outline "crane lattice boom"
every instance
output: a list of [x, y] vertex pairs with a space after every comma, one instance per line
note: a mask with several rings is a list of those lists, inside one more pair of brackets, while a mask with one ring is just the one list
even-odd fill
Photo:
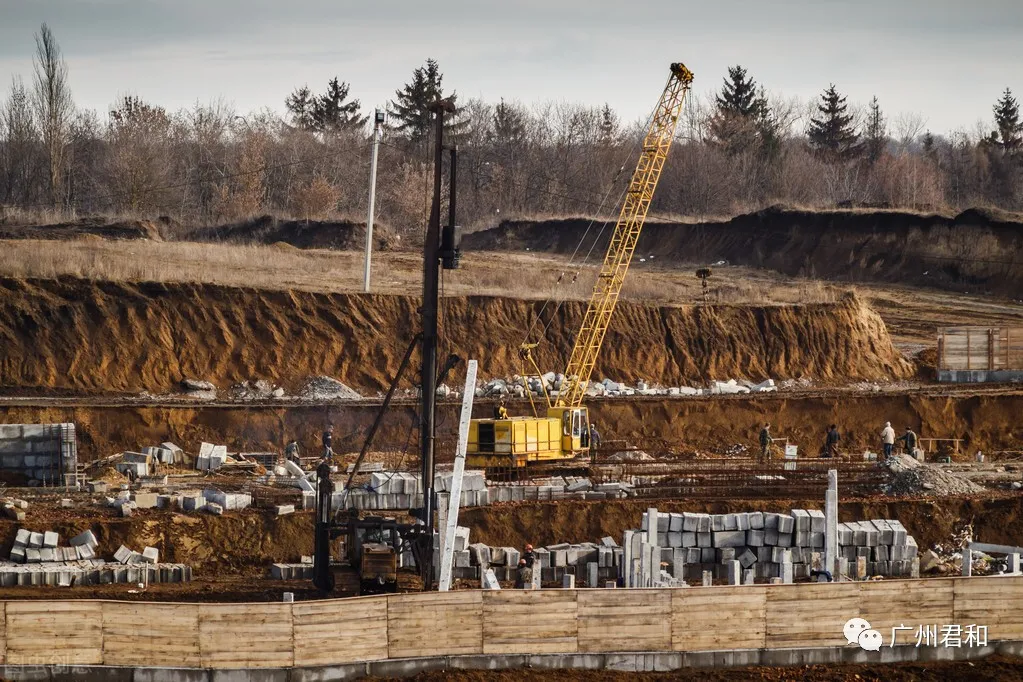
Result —
[[559, 394], [556, 407], [576, 407], [581, 405], [589, 380], [612, 316], [669, 149], [674, 138], [677, 124], [685, 98], [693, 78], [692, 72], [681, 63], [672, 64], [670, 76], [643, 142], [642, 152], [631, 180], [602, 266], [593, 290], [584, 319], [567, 367], [565, 384]]

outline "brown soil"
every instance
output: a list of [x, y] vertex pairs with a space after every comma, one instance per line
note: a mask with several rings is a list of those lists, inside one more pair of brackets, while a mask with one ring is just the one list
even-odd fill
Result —
[[[0, 387], [51, 388], [91, 392], [171, 391], [186, 377], [210, 380], [222, 388], [239, 381], [263, 378], [294, 388], [308, 376], [327, 374], [363, 391], [384, 389], [399, 364], [418, 314], [416, 298], [260, 290], [189, 284], [119, 283], [63, 278], [56, 280], [0, 280], [0, 336], [5, 346], [0, 368]], [[629, 381], [640, 379], [672, 385], [718, 379], [810, 377], [831, 382], [859, 379], [896, 379], [911, 376], [913, 368], [894, 347], [880, 318], [852, 295], [835, 304], [762, 307], [717, 306], [669, 308], [620, 303], [594, 374]], [[523, 370], [517, 348], [542, 306], [536, 302], [484, 297], [450, 297], [443, 304], [442, 350], [481, 360], [480, 377], [506, 376]], [[555, 317], [536, 356], [541, 367], [563, 368], [586, 307], [572, 301], [552, 312]]]
[[[347, 221], [287, 220], [268, 215], [264, 215], [247, 221], [231, 224], [199, 228], [191, 232], [186, 238], [190, 241], [253, 244], [272, 244], [281, 243], [304, 249], [324, 249], [347, 250], [361, 249], [365, 246], [366, 224]], [[395, 248], [401, 244], [400, 239], [386, 225], [374, 224], [374, 247], [381, 250]]]
[[[714, 263], [719, 261], [773, 270], [790, 275], [849, 281], [880, 281], [1015, 296], [1023, 287], [1023, 223], [1018, 215], [972, 209], [955, 216], [929, 215], [896, 211], [805, 211], [774, 207], [719, 223], [647, 222], [637, 246], [637, 254], [656, 258], [658, 263]], [[590, 222], [581, 218], [538, 222], [509, 220], [496, 228], [466, 235], [462, 247], [468, 250], [525, 250], [572, 254]], [[606, 229], [594, 251], [602, 254], [610, 231]], [[592, 242], [597, 230], [591, 230], [588, 239]]]
[[[898, 429], [910, 424], [921, 437], [964, 438], [963, 453], [1023, 451], [1023, 392], [972, 394], [966, 391], [946, 395], [939, 392], [796, 394], [674, 399], [608, 399], [589, 402], [590, 414], [607, 444], [619, 441], [652, 450], [663, 446], [721, 454], [736, 443], [754, 447], [761, 423], [771, 421], [774, 435], [787, 437], [805, 453], [817, 453], [827, 423], [838, 423], [844, 451], [860, 452], [867, 447], [877, 450], [880, 430], [888, 420]], [[227, 405], [135, 405], [120, 401], [105, 405], [73, 400], [48, 400], [33, 404], [0, 403], [0, 423], [75, 422], [80, 456], [85, 461], [169, 440], [194, 453], [202, 441], [226, 444], [231, 451], [281, 451], [288, 440], [297, 438], [304, 452], [316, 452], [324, 425], [335, 424], [334, 445], [336, 452], [358, 451], [379, 408], [373, 404], [291, 405], [282, 402]], [[374, 444], [381, 450], [401, 450], [409, 440], [416, 405], [403, 399], [386, 414]], [[461, 402], [443, 401], [438, 406], [439, 462], [451, 460]], [[530, 414], [528, 401], [509, 402], [512, 414]], [[490, 414], [493, 401], [476, 400], [475, 415]], [[417, 440], [413, 430], [410, 447], [415, 451]]]
[[697, 681], [716, 682], [747, 680], [759, 680], [775, 682], [835, 682], [849, 680], [861, 680], [867, 682], [944, 682], [950, 680], [961, 682], [986, 682], [1023, 680], [1023, 660], [1004, 656], [994, 656], [977, 661], [962, 662], [797, 666], [784, 668], [763, 667], [697, 669], [681, 670], [668, 673], [627, 673], [608, 671], [564, 670], [517, 670], [495, 671], [440, 670], [420, 674], [408, 679], [424, 682], [438, 680], [452, 680], [458, 682], [516, 682], [520, 680], [546, 680], [556, 682], [575, 682], [605, 680], [627, 680], [639, 682]]
[[72, 240], [91, 236], [105, 239], [122, 240], [136, 240], [140, 239], [161, 240], [161, 225], [169, 219], [161, 219], [156, 221], [142, 220], [112, 220], [102, 217], [86, 217], [74, 222], [70, 222], [42, 225], [17, 222], [7, 222], [0, 218], [0, 240], [19, 240], [23, 239], [42, 240]]

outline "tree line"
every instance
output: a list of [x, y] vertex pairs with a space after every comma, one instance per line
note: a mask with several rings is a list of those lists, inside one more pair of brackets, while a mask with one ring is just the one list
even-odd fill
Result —
[[[363, 220], [366, 203], [371, 120], [347, 82], [332, 77], [320, 94], [303, 84], [284, 100], [284, 115], [269, 108], [242, 116], [221, 101], [173, 112], [129, 94], [115, 102], [105, 116], [74, 106], [69, 72], [54, 35], [44, 23], [37, 37], [31, 82], [15, 77], [0, 105], [0, 204], [4, 213], [45, 213], [56, 219], [96, 213], [149, 217], [168, 214], [186, 225], [235, 221], [266, 213], [305, 218], [338, 217]], [[805, 103], [773, 96], [741, 66], [733, 66], [712, 98], [691, 97], [653, 209], [663, 215], [725, 216], [777, 203], [819, 208], [849, 205], [940, 210], [982, 205], [1023, 210], [1023, 127], [1016, 98], [1007, 88], [993, 106], [993, 127], [933, 135], [916, 114], [889, 120], [876, 97], [863, 109], [850, 104], [833, 83], [815, 101]], [[458, 106], [445, 134], [460, 147], [459, 204], [462, 224], [483, 227], [506, 217], [608, 214], [612, 212], [633, 166], [646, 122], [623, 123], [612, 107], [559, 102], [460, 101], [456, 92], [447, 92], [439, 63], [428, 58], [390, 100], [379, 165], [378, 200], [380, 219], [401, 233], [419, 235], [428, 204], [431, 179], [429, 103], [450, 95]]]

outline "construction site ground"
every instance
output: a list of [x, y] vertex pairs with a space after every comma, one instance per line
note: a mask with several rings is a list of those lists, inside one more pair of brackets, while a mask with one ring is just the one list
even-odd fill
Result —
[[[104, 238], [4, 241], [0, 269], [8, 308], [0, 311], [0, 332], [25, 347], [12, 348], [0, 389], [0, 423], [76, 423], [80, 456], [86, 462], [170, 440], [193, 452], [201, 441], [228, 444], [230, 451], [277, 452], [293, 437], [305, 453], [315, 453], [324, 424], [335, 424], [334, 448], [352, 462], [375, 415], [382, 392], [406, 343], [422, 280], [422, 260], [416, 250], [381, 250], [374, 255], [374, 295], [360, 297], [362, 252], [291, 246], [160, 241], [151, 237], [127, 242]], [[1023, 547], [1023, 387], [934, 384], [937, 327], [1023, 325], [1023, 302], [978, 292], [981, 287], [909, 286], [828, 273], [830, 280], [793, 277], [757, 267], [648, 257], [634, 264], [623, 292], [630, 321], [667, 320], [672, 308], [685, 308], [669, 330], [699, 322], [722, 333], [708, 349], [697, 329], [691, 338], [649, 332], [637, 323], [635, 345], [608, 349], [602, 371], [616, 381], [650, 380], [655, 369], [696, 384], [750, 367], [776, 369], [781, 390], [771, 394], [691, 397], [637, 396], [591, 400], [588, 406], [609, 451], [633, 448], [684, 467], [696, 462], [732, 458], [737, 469], [745, 466], [763, 421], [813, 459], [829, 423], [839, 423], [844, 454], [861, 461], [864, 450], [879, 451], [878, 435], [886, 420], [898, 429], [911, 423], [923, 437], [963, 439], [950, 464], [932, 466], [983, 488], [958, 496], [920, 489], [895, 495], [840, 489], [840, 520], [899, 519], [923, 550], [938, 547], [948, 558], [965, 538]], [[147, 509], [123, 519], [97, 495], [18, 487], [12, 480], [4, 495], [28, 501], [24, 523], [0, 519], [0, 555], [10, 548], [18, 527], [58, 531], [63, 539], [92, 528], [107, 555], [120, 545], [159, 547], [162, 560], [192, 565], [194, 581], [180, 584], [0, 588], [0, 599], [78, 599], [280, 602], [287, 591], [299, 600], [319, 597], [309, 581], [269, 579], [273, 562], [298, 562], [313, 551], [313, 513], [305, 510], [277, 517], [270, 506], [299, 500], [294, 491], [254, 496], [255, 508], [215, 515]], [[496, 311], [493, 338], [472, 327], [440, 350], [469, 357], [493, 349], [510, 373], [523, 330], [515, 325], [549, 297], [577, 306], [589, 293], [597, 264], [572, 265], [562, 251], [497, 248], [464, 253], [461, 269], [444, 275], [448, 320], [472, 320], [474, 310]], [[651, 505], [665, 512], [721, 513], [823, 508], [824, 489], [817, 495], [785, 496], [747, 488], [711, 499], [661, 498], [511, 503], [463, 509], [458, 523], [470, 528], [474, 542], [513, 547], [622, 537]], [[415, 679], [492, 680], [689, 679], [712, 680], [1023, 680], [1023, 662], [996, 657], [973, 662], [696, 670], [661, 675], [578, 671], [449, 671], [421, 674]], [[416, 404], [405, 382], [380, 431], [369, 461], [409, 470], [416, 468], [414, 437], [408, 448]], [[271, 377], [288, 391], [284, 398], [196, 400], [170, 389], [185, 377], [229, 382], [262, 379], [268, 366], [282, 373]], [[339, 377], [367, 396], [361, 400], [321, 400], [296, 398], [298, 382], [318, 373]], [[251, 476], [177, 471], [172, 478], [179, 487], [252, 490]], [[450, 398], [439, 403], [439, 462], [450, 463], [461, 401]], [[739, 320], [756, 327], [754, 341], [780, 333], [779, 349], [725, 348], [720, 341]], [[193, 356], [219, 373], [200, 377], [174, 355]], [[335, 597], [356, 594], [355, 575], [342, 569]], [[727, 354], [717, 365], [685, 365], [677, 360], [701, 354]], [[117, 486], [128, 481], [107, 466], [92, 472]], [[693, 273], [709, 263], [714, 272], [706, 293]], [[560, 348], [541, 359], [555, 371], [569, 348]], [[572, 336], [555, 328], [545, 338], [549, 345], [565, 344]], [[141, 371], [120, 361], [137, 354], [152, 360]], [[25, 320], [52, 325], [28, 339]], [[402, 572], [400, 590], [419, 589], [417, 578]], [[825, 355], [844, 351], [855, 359], [839, 366]], [[766, 309], [802, 305], [799, 315], [776, 314]], [[956, 570], [949, 560], [924, 575], [942, 575]], [[511, 400], [512, 413], [529, 413], [529, 401]], [[476, 415], [489, 414], [493, 400], [477, 400]], [[809, 349], [804, 357], [787, 357], [785, 351], [802, 345]], [[94, 319], [109, 319], [101, 333], [89, 328]], [[646, 318], [641, 306], [661, 306]], [[706, 300], [713, 312], [694, 309]], [[646, 352], [671, 342], [678, 347]]]

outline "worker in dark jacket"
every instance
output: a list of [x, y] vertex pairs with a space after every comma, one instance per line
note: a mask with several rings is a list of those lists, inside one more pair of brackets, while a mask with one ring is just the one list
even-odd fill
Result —
[[589, 447], [592, 449], [596, 449], [600, 447], [601, 443], [601, 438], [599, 433], [596, 427], [595, 423], [590, 423], [589, 436]]
[[527, 566], [533, 568], [536, 558], [536, 557], [532, 544], [526, 544], [521, 559], [525, 561]]
[[905, 453], [912, 456], [917, 446], [918, 438], [914, 431], [907, 425], [905, 434], [897, 439], [897, 440], [905, 442]]
[[534, 569], [527, 565], [526, 559], [520, 559], [515, 582], [515, 589], [528, 589], [532, 588], [533, 578], [533, 571]]
[[322, 443], [324, 451], [323, 459], [329, 459], [333, 457], [332, 444], [333, 425], [331, 423], [323, 433], [322, 438]]
[[765, 423], [759, 435], [759, 441], [761, 448], [761, 456], [764, 461], [770, 459], [771, 454], [770, 450], [773, 440], [770, 433], [770, 423]]
[[494, 411], [494, 419], [508, 419], [508, 412], [506, 408], [504, 399], [501, 399], [499, 403], [495, 406]]
[[831, 424], [826, 434], [825, 449], [825, 456], [830, 458], [838, 457], [838, 442], [840, 441], [840, 437], [836, 424]]

